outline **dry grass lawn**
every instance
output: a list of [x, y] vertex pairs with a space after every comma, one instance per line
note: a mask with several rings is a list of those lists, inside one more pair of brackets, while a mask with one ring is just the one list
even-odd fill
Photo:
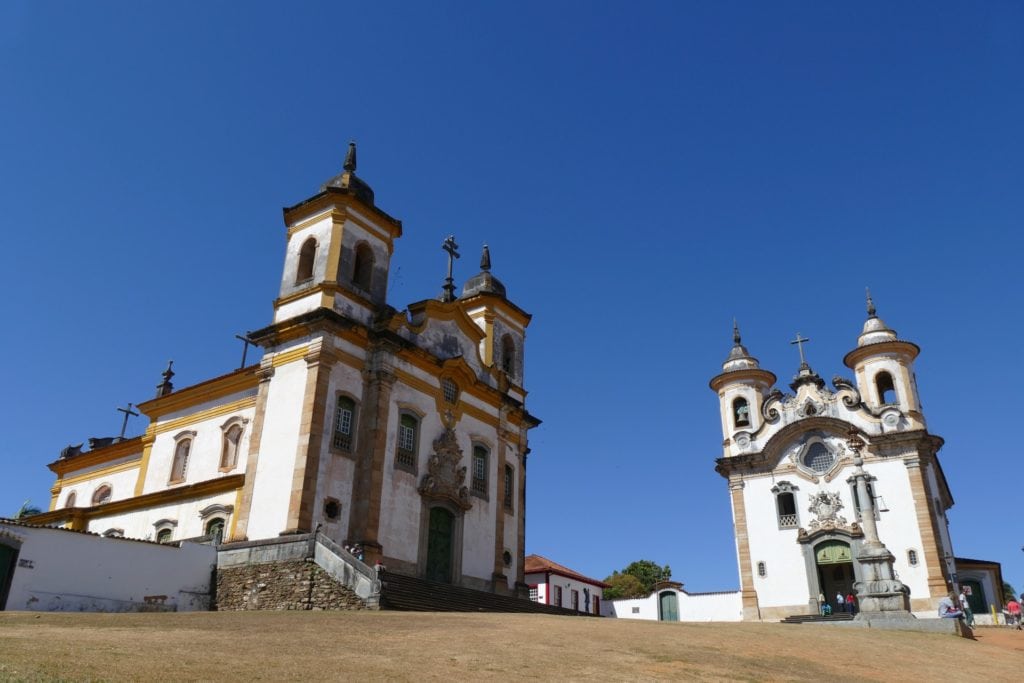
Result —
[[530, 615], [369, 612], [250, 612], [244, 613], [130, 614], [125, 615], [0, 613], [0, 680], [364, 680], [597, 679], [620, 680], [669, 679], [752, 680], [1020, 680], [1024, 670], [1024, 632], [980, 628], [976, 642], [943, 635], [773, 624], [680, 624]]

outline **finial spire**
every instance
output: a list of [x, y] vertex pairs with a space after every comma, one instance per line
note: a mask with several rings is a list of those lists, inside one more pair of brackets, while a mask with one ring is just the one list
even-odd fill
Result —
[[734, 344], [737, 346], [741, 344], [741, 338], [737, 320], [734, 316], [733, 335]]
[[455, 300], [455, 291], [453, 275], [453, 261], [461, 256], [458, 252], [458, 246], [453, 235], [449, 235], [442, 244], [442, 248], [448, 255], [448, 262], [447, 277], [442, 288], [441, 302], [451, 302]]
[[867, 311], [869, 318], [873, 318], [877, 317], [876, 313], [876, 309], [872, 298], [870, 293], [870, 289], [866, 287], [866, 295]]
[[486, 272], [491, 270], [491, 263], [489, 249], [488, 245], [484, 243], [481, 257], [480, 266], [481, 270]]
[[344, 170], [350, 172], [355, 172], [357, 166], [356, 145], [355, 141], [350, 141], [346, 155], [343, 167]]
[[173, 386], [171, 379], [175, 374], [172, 369], [174, 360], [169, 360], [167, 368], [162, 374], [163, 380], [157, 387], [157, 398], [164, 396], [173, 392]]

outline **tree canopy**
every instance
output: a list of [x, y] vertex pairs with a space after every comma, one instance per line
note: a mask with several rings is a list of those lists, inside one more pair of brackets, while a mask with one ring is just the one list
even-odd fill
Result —
[[615, 571], [605, 579], [605, 583], [609, 584], [611, 588], [606, 588], [603, 593], [605, 599], [633, 598], [646, 596], [652, 592], [657, 582], [671, 580], [671, 570], [669, 565], [661, 566], [650, 560], [640, 560], [633, 562], [621, 571]]

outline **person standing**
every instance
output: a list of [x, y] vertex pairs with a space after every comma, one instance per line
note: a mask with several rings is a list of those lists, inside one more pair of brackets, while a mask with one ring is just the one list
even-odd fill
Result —
[[962, 586], [959, 596], [960, 607], [964, 614], [964, 618], [967, 625], [973, 628], [974, 624], [974, 618], [972, 610], [970, 608], [966, 593], [966, 589]]
[[839, 613], [844, 611], [844, 599], [843, 595], [840, 590], [836, 595], [836, 612]]
[[818, 601], [819, 611], [822, 616], [826, 615], [825, 614], [825, 610], [826, 600], [824, 594], [820, 592], [818, 596]]
[[1011, 625], [1016, 624], [1016, 629], [1021, 630], [1021, 625], [1020, 621], [1021, 617], [1021, 609], [1020, 605], [1012, 596], [1006, 605], [1007, 619], [1007, 625]]
[[855, 599], [852, 591], [846, 595], [845, 602], [847, 611], [851, 614], [855, 614]]

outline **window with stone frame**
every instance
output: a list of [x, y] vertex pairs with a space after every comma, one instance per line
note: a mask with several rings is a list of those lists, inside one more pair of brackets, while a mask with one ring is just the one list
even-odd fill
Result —
[[310, 236], [302, 245], [300, 249], [296, 275], [295, 284], [300, 284], [313, 278], [317, 247], [317, 240]]
[[240, 444], [243, 432], [242, 424], [236, 423], [230, 426], [224, 431], [220, 467], [220, 471], [229, 471], [237, 467]]
[[571, 592], [571, 608], [575, 611], [579, 611], [579, 591], [572, 589]]
[[171, 484], [184, 482], [186, 478], [188, 465], [192, 443], [192, 438], [181, 438], [176, 442], [169, 482]]
[[875, 377], [875, 381], [879, 404], [886, 405], [896, 404], [898, 401], [892, 375], [886, 371], [881, 371]]
[[92, 497], [92, 505], [102, 505], [110, 502], [112, 497], [112, 487], [108, 484], [103, 484], [96, 489]]
[[172, 541], [173, 535], [173, 530], [169, 528], [164, 528], [157, 531], [156, 538], [157, 543], [168, 543]]
[[760, 561], [757, 565], [758, 576], [762, 578], [766, 577], [767, 573], [766, 568], [766, 562]]
[[120, 528], [110, 528], [103, 532], [103, 537], [114, 538], [124, 538], [124, 530]]
[[445, 402], [454, 405], [458, 403], [459, 395], [459, 389], [457, 383], [453, 380], [449, 378], [445, 378], [441, 380], [442, 394]]
[[72, 491], [67, 495], [63, 508], [71, 508], [75, 507], [76, 501], [76, 491]]
[[515, 473], [514, 468], [510, 465], [506, 464], [504, 470], [504, 491], [503, 500], [505, 508], [510, 511], [513, 509], [514, 495], [514, 485]]
[[563, 592], [561, 586], [554, 586], [554, 605], [561, 607], [563, 603]]
[[799, 524], [799, 517], [795, 493], [799, 489], [788, 481], [779, 481], [770, 491], [775, 495], [778, 524], [780, 529], [798, 528]]
[[225, 529], [226, 520], [222, 517], [215, 517], [206, 522], [204, 532], [206, 536], [212, 537], [214, 544], [220, 544], [223, 540]]
[[332, 444], [335, 449], [346, 452], [352, 452], [354, 440], [356, 407], [354, 400], [346, 396], [338, 396], [335, 414]]
[[918, 562], [918, 556], [917, 551], [913, 549], [909, 549], [907, 552], [908, 562], [910, 566], [917, 566]]
[[487, 488], [488, 460], [489, 452], [487, 448], [481, 445], [474, 445], [473, 452], [471, 486], [471, 490], [474, 494], [485, 497], [487, 494]]
[[417, 457], [420, 419], [415, 415], [408, 412], [401, 412], [399, 420], [396, 448], [395, 466], [415, 473], [417, 465]]

